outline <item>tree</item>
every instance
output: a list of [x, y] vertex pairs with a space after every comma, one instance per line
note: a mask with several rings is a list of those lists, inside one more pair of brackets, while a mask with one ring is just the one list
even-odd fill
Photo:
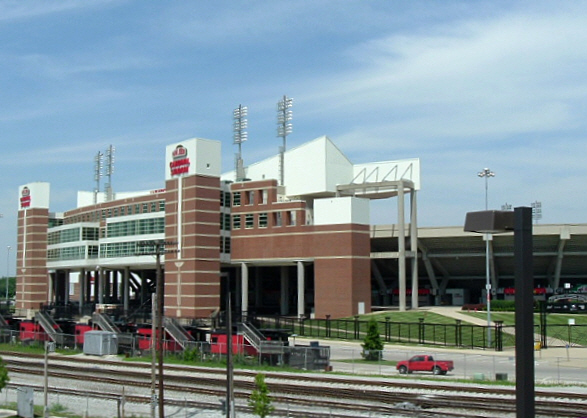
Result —
[[377, 321], [372, 317], [368, 323], [367, 333], [364, 338], [362, 346], [363, 348], [362, 356], [367, 360], [380, 360], [382, 357], [382, 351], [384, 347], [384, 344], [380, 336]]
[[0, 390], [2, 390], [8, 383], [10, 379], [8, 375], [8, 371], [2, 358], [0, 358]]
[[255, 378], [255, 388], [251, 394], [249, 401], [249, 406], [253, 408], [253, 413], [257, 415], [262, 418], [267, 416], [276, 409], [271, 405], [271, 399], [267, 385], [265, 381], [265, 377], [262, 373], [258, 373]]

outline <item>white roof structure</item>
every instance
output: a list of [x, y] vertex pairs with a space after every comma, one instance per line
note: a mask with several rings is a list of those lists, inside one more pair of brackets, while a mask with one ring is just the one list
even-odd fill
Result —
[[[411, 159], [407, 160], [374, 162], [363, 164], [353, 164], [327, 136], [323, 136], [286, 151], [284, 157], [284, 182], [287, 196], [302, 196], [325, 197], [340, 195], [340, 186], [348, 186], [354, 189], [361, 189], [361, 185], [370, 190], [368, 195], [365, 191], [364, 197], [376, 198], [378, 194], [384, 193], [385, 183], [406, 180], [417, 191], [420, 187], [420, 170], [419, 159]], [[279, 178], [279, 154], [251, 165], [245, 168], [246, 178], [254, 181]], [[222, 174], [222, 180], [235, 180], [235, 170]], [[378, 197], [389, 197], [389, 190], [385, 190], [386, 196]]]

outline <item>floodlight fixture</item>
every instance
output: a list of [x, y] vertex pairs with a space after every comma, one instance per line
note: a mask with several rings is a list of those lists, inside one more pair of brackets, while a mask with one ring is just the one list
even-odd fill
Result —
[[538, 201], [536, 201], [532, 203], [531, 202], [532, 218], [535, 222], [536, 224], [542, 217], [542, 203]]
[[282, 145], [279, 150], [280, 159], [279, 160], [280, 165], [279, 169], [280, 173], [280, 185], [284, 185], [284, 156], [286, 149], [286, 139], [288, 135], [292, 133], [293, 127], [291, 121], [293, 116], [291, 108], [293, 105], [293, 99], [284, 95], [282, 99], [277, 104], [277, 137], [282, 138]]
[[108, 178], [108, 182], [106, 186], [107, 201], [113, 201], [112, 176], [114, 172], [115, 148], [112, 144], [106, 151], [106, 168], [105, 173]]
[[[491, 291], [490, 268], [490, 246], [491, 232], [486, 232], [485, 240], [486, 260], [486, 296], [487, 318], [487, 339], [488, 345], [491, 345]], [[483, 170], [478, 173], [478, 177], [485, 178], [485, 210], [488, 211], [488, 179], [495, 176], [495, 173], [488, 168], [484, 168]]]
[[246, 118], [249, 109], [245, 106], [239, 105], [240, 106], [233, 111], [233, 120], [234, 118], [233, 127], [234, 135], [233, 137], [234, 141], [233, 143], [238, 145], [238, 152], [235, 156], [235, 172], [237, 181], [242, 181], [245, 176], [242, 154], [242, 143], [247, 140], [248, 136], [247, 132], [248, 122]]

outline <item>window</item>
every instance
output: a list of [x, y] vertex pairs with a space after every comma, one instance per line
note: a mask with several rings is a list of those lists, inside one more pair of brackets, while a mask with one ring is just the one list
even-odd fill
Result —
[[266, 228], [268, 225], [268, 216], [266, 212], [259, 214], [259, 227], [262, 228]]
[[126, 207], [125, 208], [124, 206], [120, 208], [120, 216], [124, 216], [125, 215], [125, 211]]
[[277, 227], [281, 227], [282, 225], [282, 213], [280, 212], [274, 212], [273, 215], [274, 220], [273, 225]]
[[247, 191], [247, 204], [249, 205], [253, 205], [255, 204], [255, 200], [254, 202], [255, 195], [254, 191]]
[[232, 225], [233, 229], [240, 229], [241, 227], [241, 216], [239, 215], [233, 215], [233, 220]]
[[293, 211], [288, 211], [288, 225], [293, 226], [297, 225], [296, 224], [296, 211], [295, 211], [291, 210]]
[[233, 206], [240, 206], [241, 204], [241, 193], [239, 192], [234, 192], [233, 197]]
[[268, 191], [266, 190], [261, 190], [261, 194], [262, 204], [267, 204], [268, 196]]
[[142, 206], [142, 213], [148, 213], [148, 205], [147, 203], [143, 203]]
[[156, 212], [157, 208], [157, 202], [151, 202], [150, 207], [150, 212]]
[[254, 215], [252, 214], [246, 214], [245, 217], [245, 228], [247, 228], [249, 229], [254, 227]]
[[161, 200], [160, 202], [159, 200], [159, 210], [160, 212], [164, 212], [165, 210], [165, 200]]
[[226, 207], [230, 207], [230, 193], [224, 192], [223, 195], [223, 201], [222, 205]]

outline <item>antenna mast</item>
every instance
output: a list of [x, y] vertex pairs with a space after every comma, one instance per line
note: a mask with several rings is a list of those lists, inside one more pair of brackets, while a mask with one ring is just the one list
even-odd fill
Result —
[[280, 160], [279, 161], [280, 165], [279, 169], [280, 175], [280, 185], [284, 186], [284, 154], [286, 150], [286, 138], [292, 131], [292, 125], [290, 121], [292, 120], [292, 112], [291, 108], [293, 104], [293, 99], [284, 95], [282, 100], [277, 103], [277, 126], [278, 124], [277, 133], [277, 137], [281, 137], [283, 141], [282, 145], [279, 149]]
[[246, 106], [239, 105], [239, 107], [233, 111], [234, 125], [233, 123], [234, 137], [234, 141], [233, 143], [238, 145], [238, 152], [235, 156], [235, 165], [236, 181], [244, 181], [245, 175], [242, 154], [242, 143], [247, 140], [248, 135], [246, 130], [248, 126], [246, 117], [248, 113], [248, 110]]

